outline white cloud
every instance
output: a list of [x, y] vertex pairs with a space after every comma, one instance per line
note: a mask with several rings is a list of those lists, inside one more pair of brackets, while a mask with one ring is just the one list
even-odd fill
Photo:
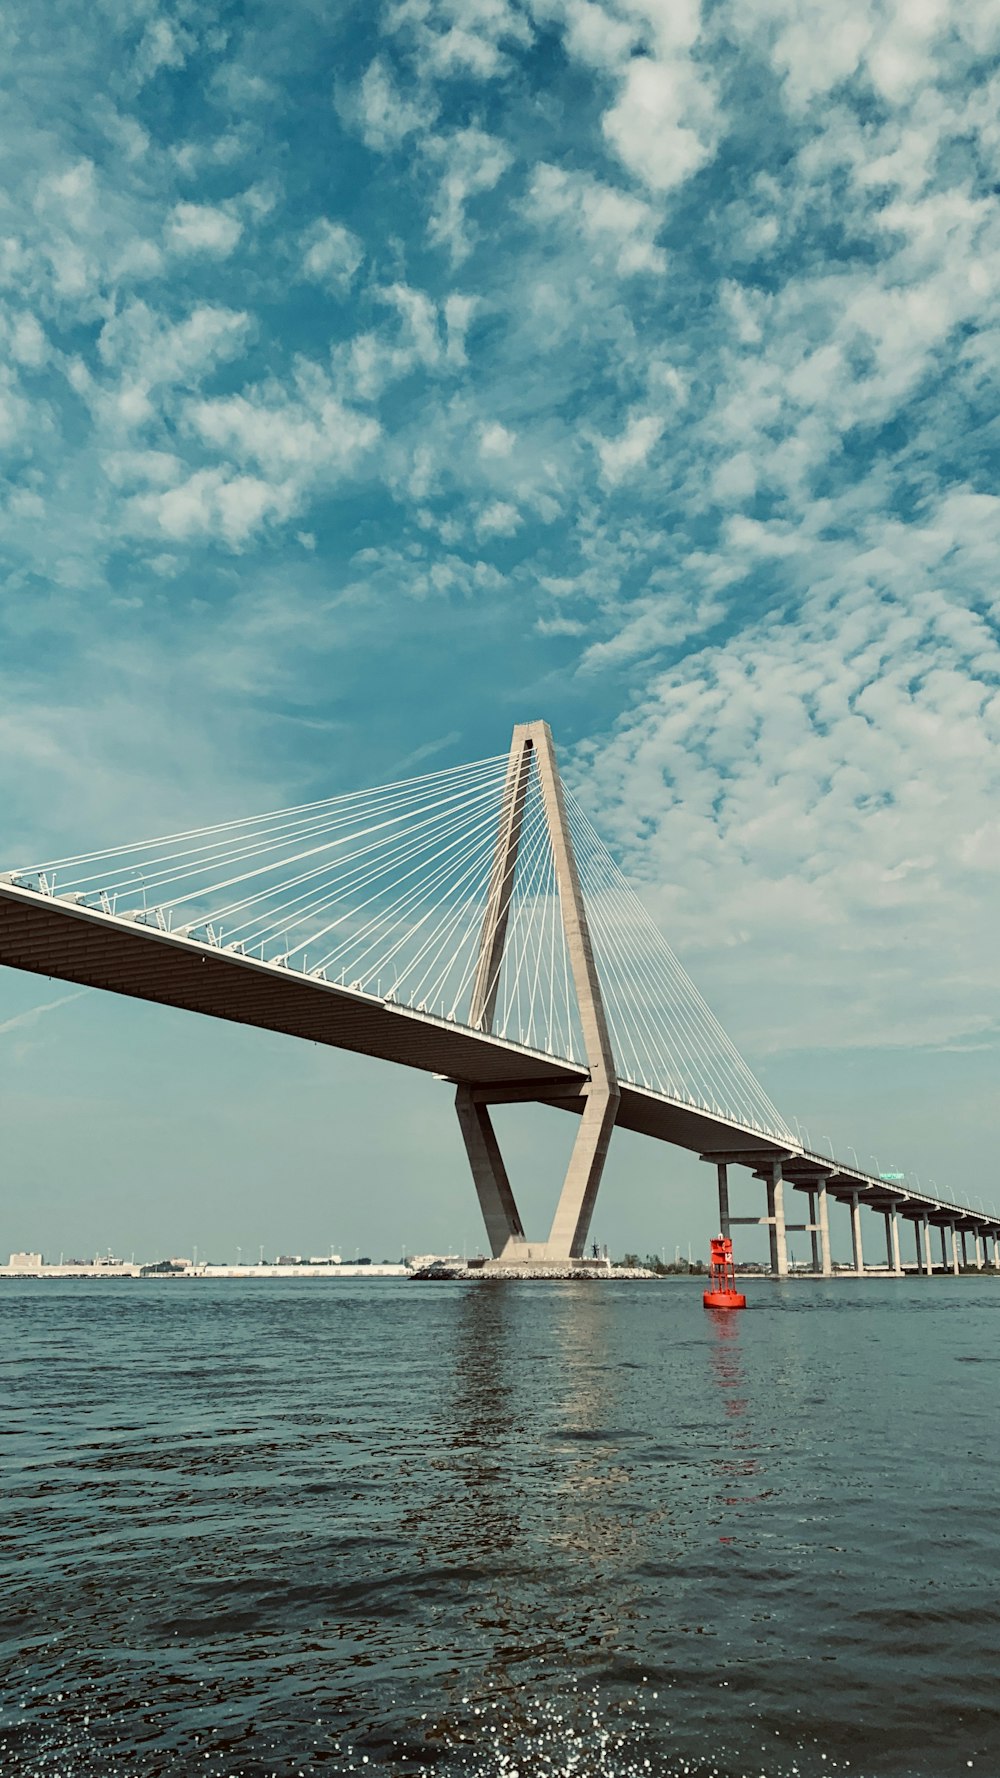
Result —
[[650, 453], [662, 434], [664, 423], [660, 416], [650, 413], [636, 413], [631, 416], [622, 434], [617, 438], [599, 440], [597, 447], [601, 465], [601, 478], [606, 487], [613, 488], [617, 486], [631, 474], [644, 466]]
[[217, 365], [240, 355], [252, 331], [248, 313], [206, 304], [198, 305], [183, 320], [173, 323], [143, 302], [134, 300], [107, 321], [98, 339], [98, 359], [110, 376], [96, 377], [79, 361], [67, 368], [72, 383], [113, 437], [154, 420], [165, 390], [196, 388]]
[[592, 643], [582, 652], [579, 670], [584, 673], [620, 667], [632, 662], [645, 661], [667, 649], [676, 649], [691, 637], [710, 629], [724, 617], [726, 608], [721, 601], [676, 586], [658, 588], [650, 594], [630, 601], [611, 638]]
[[87, 990], [78, 990], [18, 1013], [0, 1023], [0, 1035], [5, 1035], [16, 1031], [33, 1027], [47, 1014], [83, 997]]
[[466, 208], [472, 199], [495, 188], [512, 162], [512, 152], [502, 140], [475, 128], [468, 128], [444, 137], [433, 138], [429, 144], [429, 152], [443, 167], [427, 233], [432, 244], [449, 246], [454, 263], [464, 260], [472, 250]]
[[519, 6], [507, 0], [429, 0], [398, 0], [390, 14], [390, 28], [411, 38], [419, 71], [426, 80], [468, 76], [480, 80], [491, 80], [507, 72], [511, 64], [503, 45], [528, 46], [532, 37], [532, 27]]
[[163, 16], [149, 21], [141, 38], [134, 60], [134, 71], [140, 83], [148, 82], [162, 69], [176, 70], [184, 66], [196, 43], [193, 35]]
[[33, 314], [25, 312], [13, 318], [9, 333], [9, 349], [15, 362], [26, 368], [38, 369], [45, 363], [49, 352], [49, 346], [45, 332]]
[[479, 449], [481, 456], [488, 459], [505, 458], [509, 457], [516, 441], [516, 435], [496, 420], [480, 424]]
[[[782, 1048], [809, 1030], [810, 1006], [823, 1008], [822, 1027], [811, 1039], [829, 1048], [965, 1041], [994, 1027], [1000, 967], [980, 875], [996, 871], [994, 810], [1000, 790], [1000, 655], [996, 631], [962, 596], [1000, 540], [1000, 499], [962, 493], [943, 500], [920, 525], [906, 527], [874, 517], [859, 542], [811, 542], [798, 571], [806, 588], [795, 624], [778, 615], [747, 625], [721, 646], [691, 654], [652, 685], [641, 709], [586, 764], [608, 802], [606, 817], [664, 924], [712, 1000], [724, 995], [754, 1030], [755, 1048]], [[639, 618], [655, 625], [658, 609], [651, 603]]]
[[648, 56], [636, 56], [629, 62], [619, 97], [603, 118], [604, 135], [625, 166], [656, 192], [669, 192], [683, 183], [712, 157], [719, 128], [710, 88], [688, 57], [682, 55], [672, 61], [661, 61]]
[[350, 399], [376, 402], [389, 386], [416, 371], [452, 373], [466, 364], [465, 336], [477, 299], [453, 293], [445, 299], [443, 315], [426, 292], [401, 282], [377, 289], [373, 294], [380, 303], [394, 314], [397, 324], [363, 332], [333, 351], [334, 363], [343, 388]]
[[242, 234], [242, 224], [227, 210], [214, 205], [183, 202], [175, 205], [168, 216], [165, 231], [168, 244], [175, 252], [182, 254], [205, 254], [218, 258], [227, 258], [237, 246]]
[[284, 522], [295, 511], [297, 492], [291, 485], [272, 484], [254, 475], [230, 474], [220, 469], [202, 469], [168, 491], [137, 494], [126, 503], [124, 518], [132, 531], [184, 543], [217, 538], [236, 551], [248, 544], [270, 521]]
[[303, 252], [302, 271], [306, 278], [325, 285], [341, 293], [347, 292], [364, 257], [363, 245], [357, 236], [342, 224], [320, 218], [305, 234], [302, 241]]
[[369, 66], [356, 89], [338, 98], [338, 109], [347, 122], [357, 129], [367, 146], [383, 153], [396, 148], [412, 135], [427, 132], [432, 128], [438, 110], [434, 99], [424, 94], [408, 100], [399, 89], [385, 60], [377, 56]]
[[304, 377], [295, 399], [280, 389], [262, 389], [251, 394], [191, 403], [187, 410], [187, 421], [203, 442], [244, 462], [253, 461], [272, 477], [307, 476], [322, 470], [329, 473], [344, 473], [378, 440], [380, 429], [377, 420], [346, 408], [320, 377]]
[[444, 311], [446, 334], [446, 357], [449, 363], [461, 367], [467, 363], [466, 338], [471, 321], [478, 305], [477, 297], [452, 292], [445, 300]]
[[666, 256], [654, 239], [662, 220], [651, 204], [582, 173], [569, 173], [560, 168], [543, 163], [534, 169], [526, 202], [527, 213], [541, 226], [555, 222], [568, 226], [586, 247], [591, 264], [596, 250], [598, 264], [607, 259], [621, 277], [642, 273], [662, 274], [666, 267]]
[[516, 507], [509, 502], [495, 501], [481, 511], [474, 522], [477, 536], [482, 539], [497, 537], [509, 537], [515, 534], [522, 524], [522, 519]]

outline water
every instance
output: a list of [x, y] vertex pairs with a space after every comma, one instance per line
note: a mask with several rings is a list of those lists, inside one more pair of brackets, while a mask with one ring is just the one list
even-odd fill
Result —
[[710, 1317], [688, 1283], [439, 1285], [389, 1281], [6, 1283], [0, 1286], [3, 1488], [0, 1498], [0, 1772], [69, 1778], [372, 1772], [535, 1778], [574, 1774], [893, 1778], [1000, 1773], [997, 1679], [1000, 1432], [1000, 1280], [751, 1284], [746, 1314]]

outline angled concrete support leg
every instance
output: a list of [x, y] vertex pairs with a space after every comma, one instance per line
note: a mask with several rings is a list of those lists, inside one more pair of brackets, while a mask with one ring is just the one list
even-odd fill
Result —
[[717, 1168], [720, 1234], [725, 1238], [731, 1238], [731, 1231], [727, 1164], [719, 1162]]
[[497, 1258], [511, 1241], [524, 1242], [524, 1232], [486, 1104], [475, 1103], [472, 1096], [473, 1088], [459, 1085], [456, 1095], [456, 1110], [489, 1240], [492, 1255]]
[[977, 1269], [983, 1269], [984, 1263], [984, 1241], [978, 1229], [974, 1234], [974, 1248], [975, 1264]]
[[770, 1175], [767, 1181], [767, 1205], [771, 1271], [773, 1276], [786, 1277], [788, 1272], [787, 1243], [783, 1199], [783, 1177], [781, 1161], [775, 1159], [770, 1165]]
[[925, 1215], [921, 1217], [922, 1235], [923, 1259], [924, 1270], [929, 1277], [933, 1274], [933, 1264], [929, 1218]]
[[851, 1194], [850, 1207], [853, 1264], [855, 1273], [860, 1276], [864, 1276], [864, 1263], [859, 1196], [856, 1192]]
[[951, 1270], [954, 1275], [959, 1275], [960, 1271], [960, 1265], [958, 1243], [958, 1235], [954, 1224], [951, 1224], [950, 1229], [951, 1262]]
[[591, 1220], [617, 1112], [619, 1096], [617, 1089], [612, 1093], [591, 1091], [584, 1110], [547, 1243], [547, 1258], [583, 1258]]
[[968, 1257], [966, 1237], [966, 1232], [964, 1229], [960, 1231], [961, 1257], [961, 1262], [962, 1268], [968, 1267]]
[[824, 1277], [832, 1277], [832, 1261], [829, 1231], [828, 1197], [826, 1180], [822, 1179], [818, 1185], [819, 1223], [819, 1230], [821, 1253], [821, 1270]]

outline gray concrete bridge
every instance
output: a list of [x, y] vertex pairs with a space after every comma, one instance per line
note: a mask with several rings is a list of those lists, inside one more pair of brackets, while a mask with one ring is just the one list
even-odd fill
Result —
[[[1000, 1218], [809, 1151], [795, 1138], [693, 986], [560, 778], [548, 726], [540, 722], [517, 726], [508, 756], [322, 802], [8, 871], [0, 875], [0, 964], [373, 1056], [450, 1080], [456, 1088], [456, 1111], [492, 1252], [506, 1264], [545, 1265], [582, 1257], [612, 1132], [616, 1125], [698, 1154], [716, 1168], [722, 1233], [746, 1222], [767, 1227], [773, 1275], [788, 1275], [788, 1233], [808, 1233], [814, 1273], [831, 1276], [830, 1202], [848, 1207], [855, 1271], [864, 1272], [861, 1209], [884, 1217], [885, 1269], [904, 1272], [902, 1222], [912, 1223], [915, 1268], [933, 1271], [932, 1231], [939, 1231], [942, 1267], [956, 1271], [971, 1239], [974, 1265], [1000, 1264]], [[535, 1242], [525, 1232], [490, 1117], [491, 1105], [536, 1101], [576, 1115], [580, 1124], [548, 1238]], [[728, 1193], [734, 1168], [747, 1169], [764, 1186], [764, 1213], [754, 1218], [732, 1216]], [[803, 1220], [790, 1222], [786, 1188], [803, 1199]]]

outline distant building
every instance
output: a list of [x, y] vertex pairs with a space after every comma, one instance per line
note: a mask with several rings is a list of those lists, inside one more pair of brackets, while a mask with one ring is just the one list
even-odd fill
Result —
[[35, 1252], [15, 1252], [10, 1255], [9, 1265], [11, 1270], [18, 1271], [33, 1272], [41, 1269], [44, 1263], [42, 1254]]

